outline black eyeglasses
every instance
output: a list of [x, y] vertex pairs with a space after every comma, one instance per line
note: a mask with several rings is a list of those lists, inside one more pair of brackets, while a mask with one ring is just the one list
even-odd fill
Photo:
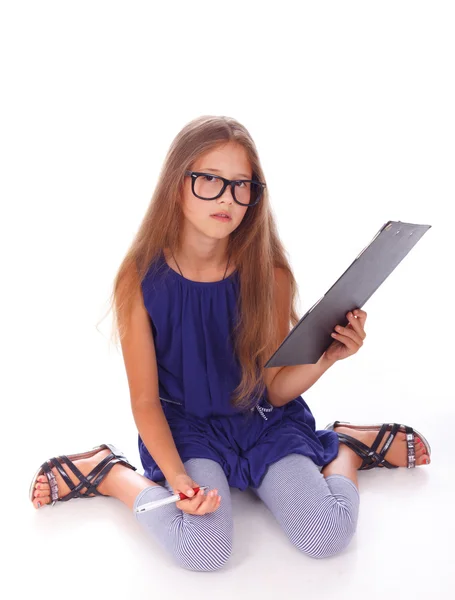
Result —
[[184, 175], [192, 177], [192, 191], [195, 196], [203, 200], [213, 200], [221, 196], [224, 192], [227, 186], [231, 185], [231, 192], [234, 199], [239, 205], [251, 207], [255, 205], [259, 202], [266, 184], [258, 181], [250, 180], [231, 180], [208, 173], [196, 172], [187, 170]]

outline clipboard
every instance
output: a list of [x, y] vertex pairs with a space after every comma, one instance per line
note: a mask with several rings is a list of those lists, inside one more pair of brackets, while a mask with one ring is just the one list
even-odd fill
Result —
[[345, 326], [349, 323], [346, 317], [348, 312], [362, 307], [428, 230], [432, 226], [392, 221], [388, 221], [381, 228], [369, 244], [365, 247], [342, 275], [332, 286], [303, 316], [290, 332], [264, 366], [274, 367], [316, 363], [333, 341], [331, 334], [337, 324]]

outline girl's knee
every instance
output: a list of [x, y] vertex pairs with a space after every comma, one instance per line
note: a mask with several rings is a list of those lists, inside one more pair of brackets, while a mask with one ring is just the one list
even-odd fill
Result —
[[330, 520], [321, 522], [312, 528], [305, 527], [295, 529], [289, 536], [291, 541], [301, 552], [310, 557], [319, 559], [332, 557], [340, 553], [345, 550], [351, 541], [355, 533], [356, 527], [355, 523], [346, 518], [341, 522], [334, 522]]
[[191, 541], [187, 540], [175, 548], [174, 556], [180, 566], [189, 570], [202, 572], [213, 571], [220, 569], [226, 564], [230, 557], [232, 552], [232, 537], [218, 534], [213, 536], [210, 541], [197, 539]]
[[311, 558], [320, 559], [333, 557], [339, 554], [346, 549], [353, 537], [349, 537], [349, 538], [330, 540], [328, 544], [322, 539], [314, 543], [310, 546], [304, 545], [296, 545], [303, 553]]

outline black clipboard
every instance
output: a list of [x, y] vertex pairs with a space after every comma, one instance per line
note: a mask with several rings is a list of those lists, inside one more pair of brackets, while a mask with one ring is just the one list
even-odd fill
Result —
[[428, 230], [432, 226], [391, 221], [387, 221], [371, 241], [327, 292], [303, 316], [290, 332], [264, 366], [274, 367], [316, 363], [333, 341], [331, 334], [337, 324], [345, 326], [349, 323], [345, 315], [350, 311], [362, 307]]

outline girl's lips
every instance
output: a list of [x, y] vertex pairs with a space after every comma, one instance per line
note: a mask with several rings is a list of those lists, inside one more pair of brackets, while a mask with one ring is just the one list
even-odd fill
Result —
[[229, 217], [223, 217], [215, 215], [211, 215], [211, 217], [219, 221], [227, 222], [231, 222], [229, 221], [233, 220]]

